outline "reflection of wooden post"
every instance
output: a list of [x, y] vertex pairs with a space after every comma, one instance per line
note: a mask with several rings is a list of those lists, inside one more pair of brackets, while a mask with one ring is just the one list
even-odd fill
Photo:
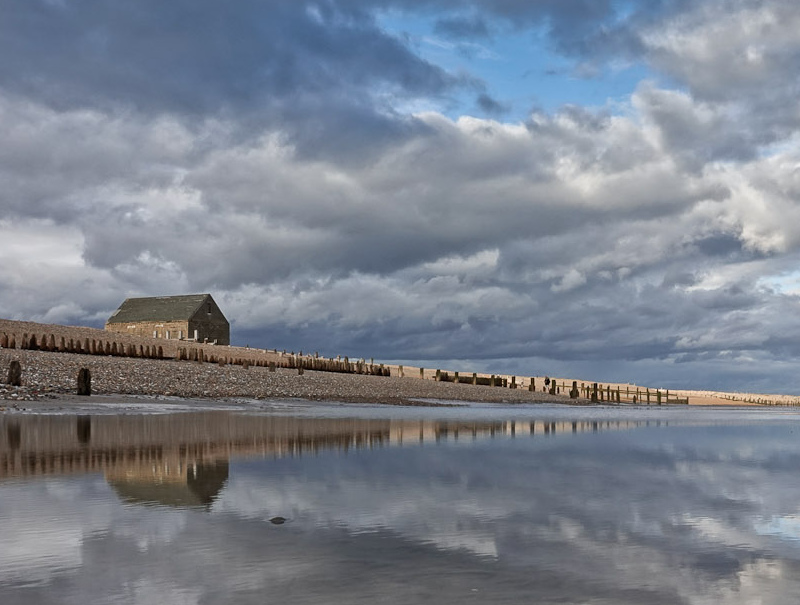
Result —
[[7, 384], [18, 387], [21, 386], [21, 377], [22, 373], [20, 361], [14, 360], [10, 363], [7, 380]]
[[77, 437], [80, 444], [88, 444], [91, 440], [91, 416], [78, 416], [77, 421]]
[[89, 368], [81, 368], [78, 373], [77, 378], [77, 394], [80, 396], [91, 396], [91, 374]]

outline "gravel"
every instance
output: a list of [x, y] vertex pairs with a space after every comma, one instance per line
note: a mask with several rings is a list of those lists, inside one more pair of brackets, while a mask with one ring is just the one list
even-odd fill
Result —
[[271, 373], [267, 367], [230, 365], [172, 360], [158, 360], [10, 349], [0, 349], [0, 379], [4, 382], [11, 360], [19, 360], [22, 367], [22, 387], [3, 385], [0, 389], [0, 399], [21, 401], [46, 399], [76, 393], [78, 369], [85, 367], [92, 371], [92, 393], [107, 394], [156, 396], [174, 396], [186, 398], [232, 399], [237, 398], [270, 399], [298, 398], [313, 401], [361, 402], [420, 405], [419, 399], [454, 401], [526, 403], [537, 402], [569, 402], [568, 397], [517, 389], [448, 383], [414, 377], [386, 377], [305, 370], [301, 376], [296, 369], [278, 369]]

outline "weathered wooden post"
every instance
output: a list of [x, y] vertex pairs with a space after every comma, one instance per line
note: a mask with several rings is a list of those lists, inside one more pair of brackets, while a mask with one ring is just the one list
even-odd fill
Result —
[[472, 385], [477, 385], [477, 373], [473, 372], [472, 377]]
[[511, 377], [510, 389], [515, 389], [517, 388], [516, 381], [516, 377], [514, 376]]
[[12, 360], [10, 364], [7, 379], [7, 385], [19, 387], [22, 383], [21, 381], [22, 371], [20, 362], [17, 360]]
[[77, 378], [77, 395], [82, 396], [91, 396], [91, 374], [89, 368], [81, 368], [78, 373]]
[[662, 405], [662, 397], [660, 389], [656, 391], [657, 403], [658, 406]]
[[598, 385], [597, 383], [593, 383], [591, 398], [591, 402], [597, 403], [598, 401]]
[[404, 376], [404, 369], [403, 365], [399, 365], [398, 371], [399, 375], [399, 377], [403, 378]]
[[575, 381], [574, 379], [572, 386], [572, 388], [569, 393], [571, 399], [577, 399], [579, 394], [578, 388], [576, 379]]
[[616, 403], [621, 403], [621, 394], [620, 389], [618, 386], [616, 393]]
[[457, 372], [454, 372], [454, 383], [458, 384], [459, 382], [459, 372], [455, 371]]
[[647, 388], [646, 395], [647, 404], [650, 405], [650, 392], [649, 388]]
[[424, 368], [422, 367], [420, 367], [419, 372], [419, 377], [420, 379], [424, 379]]
[[298, 364], [297, 368], [298, 372], [298, 375], [303, 375], [304, 373], [304, 369], [302, 365], [303, 364]]
[[438, 368], [435, 373], [435, 381], [438, 382], [441, 380], [441, 372]]
[[269, 372], [276, 372], [276, 362], [272, 361], [270, 361], [269, 364]]
[[529, 391], [531, 392], [535, 392], [536, 388], [535, 387], [535, 381], [533, 377], [531, 377], [529, 387]]
[[491, 375], [490, 382], [490, 386], [493, 387], [495, 386], [496, 382], [495, 375]]

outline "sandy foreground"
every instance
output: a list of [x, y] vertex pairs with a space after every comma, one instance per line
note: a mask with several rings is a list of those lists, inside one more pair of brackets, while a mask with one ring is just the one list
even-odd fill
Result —
[[[0, 400], [13, 402], [59, 400], [67, 401], [76, 391], [77, 372], [88, 367], [92, 376], [92, 393], [96, 395], [167, 397], [216, 400], [247, 399], [302, 399], [312, 401], [330, 401], [422, 405], [427, 400], [510, 403], [554, 402], [587, 405], [587, 399], [572, 400], [565, 394], [573, 379], [553, 378], [566, 386], [558, 396], [543, 392], [543, 376], [513, 376], [516, 389], [435, 381], [436, 368], [385, 366], [392, 376], [378, 376], [305, 370], [301, 375], [297, 369], [280, 368], [294, 352], [237, 347], [224, 347], [184, 341], [140, 338], [90, 328], [0, 320], [0, 335], [16, 341], [16, 348], [0, 348], [0, 383], [4, 383], [11, 360], [18, 360], [22, 367], [22, 387], [0, 384]], [[34, 334], [40, 344], [45, 341], [101, 344], [113, 342], [119, 348], [160, 348], [163, 359], [132, 357], [21, 349], [23, 340]], [[788, 396], [739, 394], [681, 390], [672, 394], [689, 398], [690, 405], [798, 405], [798, 398]], [[204, 353], [205, 362], [178, 360], [180, 349]], [[613, 389], [620, 387], [623, 392], [632, 385], [606, 384]], [[270, 361], [279, 365], [275, 372], [268, 369]], [[537, 390], [528, 390], [532, 380]], [[512, 376], [502, 376], [511, 384]]]

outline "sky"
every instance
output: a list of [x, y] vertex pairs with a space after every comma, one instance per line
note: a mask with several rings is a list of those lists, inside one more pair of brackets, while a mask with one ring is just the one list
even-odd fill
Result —
[[794, 0], [515, 0], [237, 1], [8, 0], [0, 5], [0, 317], [100, 327], [125, 297], [210, 292], [232, 323], [232, 343], [476, 371], [563, 376], [665, 387], [800, 393], [800, 147], [800, 10]]

